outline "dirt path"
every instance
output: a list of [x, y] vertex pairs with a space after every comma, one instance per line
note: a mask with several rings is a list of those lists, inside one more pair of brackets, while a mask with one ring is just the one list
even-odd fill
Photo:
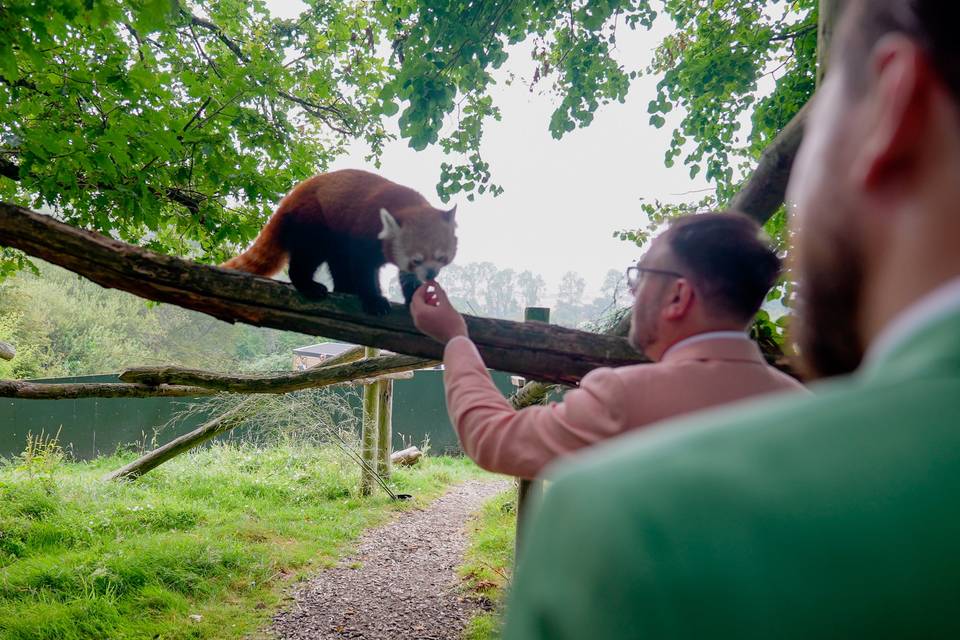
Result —
[[488, 499], [508, 488], [510, 480], [496, 481], [471, 481], [458, 485], [424, 509], [402, 513], [387, 525], [367, 532], [362, 536], [357, 553], [342, 560], [337, 567], [320, 573], [295, 591], [293, 607], [275, 616], [271, 631], [283, 640], [315, 639], [416, 640], [457, 640], [477, 604], [461, 595], [455, 569], [461, 562], [467, 542], [464, 526], [469, 517]]

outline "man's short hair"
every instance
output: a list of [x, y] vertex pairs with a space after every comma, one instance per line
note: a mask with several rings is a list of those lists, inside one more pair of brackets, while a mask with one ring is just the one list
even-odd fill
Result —
[[836, 40], [840, 63], [847, 69], [849, 78], [856, 89], [862, 90], [867, 76], [864, 72], [871, 53], [879, 40], [889, 34], [900, 33], [914, 41], [925, 50], [935, 68], [954, 96], [960, 101], [960, 40], [955, 32], [960, 18], [960, 3], [955, 0], [855, 0], [850, 2], [843, 17], [841, 31]]
[[674, 220], [663, 236], [685, 273], [710, 308], [733, 319], [748, 322], [756, 314], [770, 289], [776, 281], [780, 271], [781, 261], [765, 239], [759, 226], [755, 221], [740, 213], [725, 212], [687, 215]]

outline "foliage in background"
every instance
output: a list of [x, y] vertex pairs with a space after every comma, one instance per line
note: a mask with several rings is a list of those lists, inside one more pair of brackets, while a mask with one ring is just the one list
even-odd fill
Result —
[[152, 248], [209, 259], [223, 258], [225, 243], [244, 242], [257, 232], [266, 214], [293, 182], [324, 168], [350, 138], [362, 138], [377, 149], [386, 136], [371, 105], [386, 72], [383, 62], [376, 54], [367, 2], [313, 2], [297, 20], [273, 19], [262, 2], [218, 2], [193, 5], [175, 0], [60, 0], [56, 2], [9, 1], [0, 6], [0, 176], [0, 198], [55, 209], [66, 221]]
[[199, 638], [247, 637], [267, 624], [292, 582], [343, 557], [363, 529], [382, 523], [394, 511], [423, 506], [453, 483], [484, 473], [464, 459], [429, 458], [413, 469], [396, 468], [393, 483], [416, 498], [412, 503], [356, 497], [356, 470], [335, 450], [306, 443], [287, 443], [259, 449], [241, 445], [216, 445], [177, 458], [135, 482], [102, 482], [104, 473], [129, 461], [129, 456], [103, 458], [91, 463], [59, 463], [42, 477], [21, 470], [18, 462], [0, 463], [0, 616], [0, 634], [4, 639]]
[[171, 305], [154, 305], [127, 293], [106, 289], [56, 267], [41, 264], [42, 277], [25, 272], [0, 283], [0, 338], [16, 346], [18, 355], [11, 361], [0, 361], [0, 378], [52, 377], [114, 372], [129, 366], [170, 363], [190, 367], [219, 370], [290, 370], [292, 362], [292, 348], [316, 342], [316, 337], [240, 324], [234, 325]]

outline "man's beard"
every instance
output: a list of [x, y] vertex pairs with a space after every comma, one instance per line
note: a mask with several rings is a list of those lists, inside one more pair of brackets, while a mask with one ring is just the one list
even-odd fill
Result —
[[849, 374], [858, 368], [864, 355], [863, 341], [858, 330], [858, 318], [863, 280], [862, 271], [862, 251], [850, 231], [838, 229], [806, 239], [807, 243], [816, 243], [818, 248], [805, 250], [799, 265], [801, 279], [797, 313], [791, 326], [798, 352], [797, 368], [806, 380]]
[[641, 354], [648, 357], [647, 352], [648, 347], [657, 341], [656, 329], [655, 322], [650, 318], [649, 310], [645, 309], [642, 312], [644, 317], [638, 318], [635, 311], [632, 311], [633, 315], [629, 337], [631, 345]]

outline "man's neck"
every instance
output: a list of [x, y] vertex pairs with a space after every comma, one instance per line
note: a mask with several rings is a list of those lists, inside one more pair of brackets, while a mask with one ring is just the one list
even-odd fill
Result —
[[702, 340], [717, 339], [748, 339], [745, 327], [738, 327], [734, 325], [724, 325], [726, 326], [705, 328], [695, 332], [688, 332], [679, 335], [669, 342], [663, 342], [664, 346], [659, 348], [656, 357], [648, 351], [646, 355], [657, 362], [662, 361], [668, 352]]

